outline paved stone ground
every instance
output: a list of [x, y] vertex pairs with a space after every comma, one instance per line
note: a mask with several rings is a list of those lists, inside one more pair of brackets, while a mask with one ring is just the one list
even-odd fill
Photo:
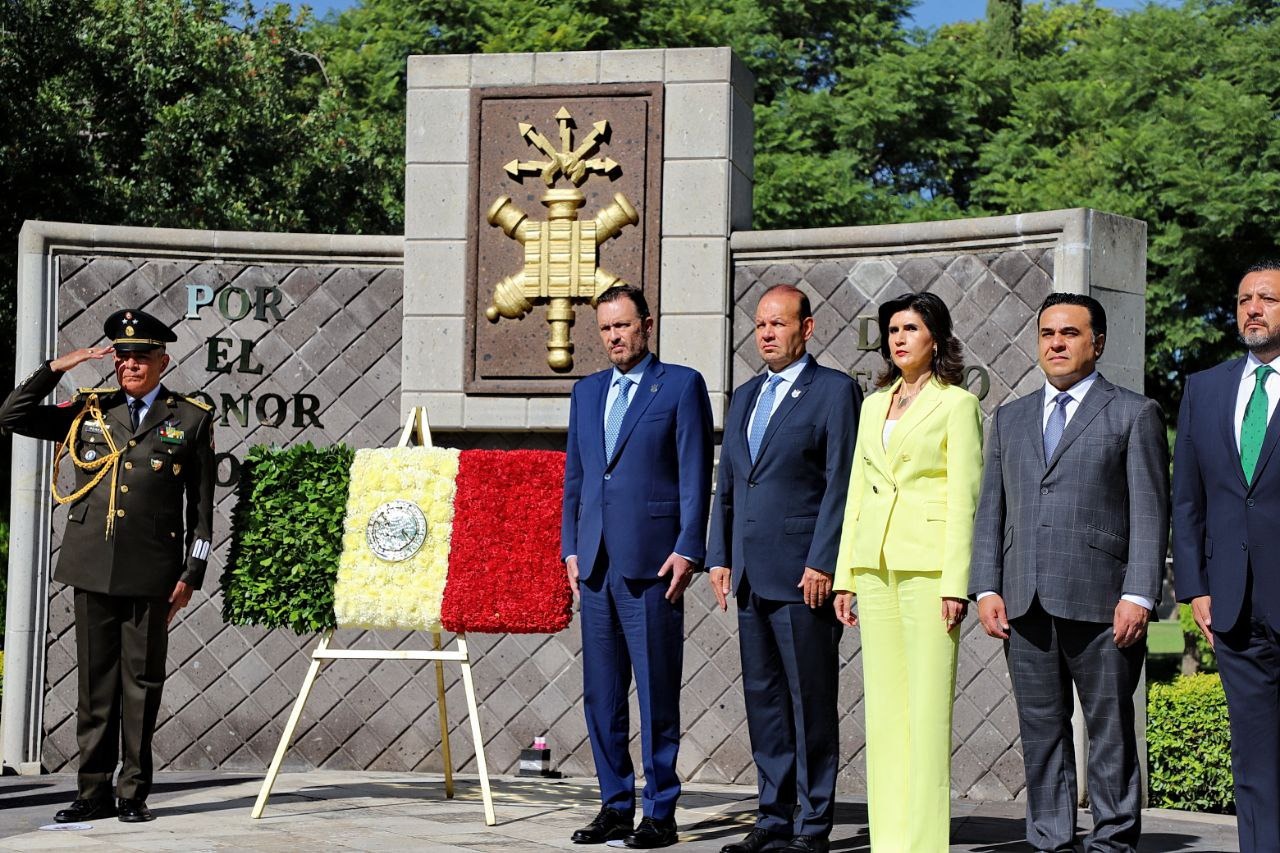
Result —
[[[557, 849], [592, 850], [569, 842], [571, 831], [589, 821], [597, 809], [594, 780], [534, 780], [503, 776], [492, 779], [498, 825], [485, 827], [479, 785], [474, 777], [458, 777], [455, 799], [446, 799], [442, 778], [437, 775], [316, 771], [281, 775], [262, 819], [254, 821], [248, 815], [261, 784], [261, 777], [247, 774], [160, 773], [150, 803], [157, 820], [145, 825], [126, 825], [112, 819], [80, 831], [40, 831], [73, 796], [75, 779], [68, 775], [0, 778], [0, 851], [99, 851], [174, 851], [178, 853], [243, 850], [300, 853], [316, 850], [505, 853]], [[680, 853], [713, 853], [748, 830], [753, 820], [754, 788], [688, 784], [676, 817], [681, 827]], [[953, 804], [952, 850], [979, 853], [1019, 853], [1030, 849], [1022, 840], [1022, 805], [958, 800]], [[1146, 812], [1141, 851], [1237, 851], [1234, 818], [1153, 810]], [[854, 801], [840, 805], [832, 849], [844, 853], [869, 850], [865, 803]]]

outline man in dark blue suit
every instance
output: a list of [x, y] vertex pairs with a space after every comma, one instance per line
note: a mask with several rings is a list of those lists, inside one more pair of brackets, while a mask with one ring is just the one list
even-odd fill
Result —
[[1247, 354], [1188, 377], [1177, 423], [1173, 478], [1173, 554], [1177, 598], [1190, 604], [1198, 626], [1215, 649], [1230, 716], [1232, 759], [1240, 850], [1280, 852], [1280, 664], [1280, 561], [1274, 533], [1280, 515], [1280, 420], [1274, 417], [1280, 386], [1280, 260], [1251, 266], [1238, 286], [1236, 306], [1238, 333]]
[[[581, 379], [573, 388], [568, 432], [561, 547], [570, 583], [581, 602], [585, 713], [603, 805], [595, 820], [572, 835], [575, 843], [601, 843], [620, 838], [631, 848], [663, 848], [678, 840], [674, 814], [681, 787], [676, 770], [680, 731], [679, 709], [684, 633], [682, 593], [703, 559], [713, 451], [710, 401], [703, 377], [692, 369], [662, 363], [648, 351], [654, 323], [641, 290], [626, 285], [609, 289], [596, 300], [600, 335], [613, 367]], [[643, 819], [633, 831], [635, 774], [629, 751], [628, 695], [633, 669], [637, 686], [644, 776]]]
[[792, 285], [778, 285], [763, 294], [755, 313], [756, 343], [768, 370], [743, 384], [734, 394], [725, 427], [707, 558], [713, 588], [723, 611], [731, 594], [737, 600], [742, 674], [749, 733], [758, 776], [759, 812], [755, 828], [742, 840], [722, 847], [722, 853], [756, 853], [764, 850], [827, 851], [834, 817], [834, 796], [839, 757], [838, 710], [838, 647], [842, 630], [830, 600], [862, 394], [848, 375], [819, 365], [805, 351], [815, 325], [807, 295]]

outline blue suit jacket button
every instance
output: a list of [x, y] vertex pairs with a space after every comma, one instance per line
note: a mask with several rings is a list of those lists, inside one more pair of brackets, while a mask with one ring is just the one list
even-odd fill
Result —
[[611, 473], [605, 473], [603, 479], [608, 480], [612, 479], [611, 478]]
[[1251, 498], [1249, 498], [1246, 502], [1248, 507], [1253, 507], [1255, 504], [1255, 500]]

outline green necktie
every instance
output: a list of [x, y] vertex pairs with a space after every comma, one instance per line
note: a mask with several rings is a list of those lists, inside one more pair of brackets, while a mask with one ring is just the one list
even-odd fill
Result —
[[1241, 427], [1240, 442], [1241, 463], [1246, 482], [1252, 481], [1267, 429], [1269, 403], [1265, 383], [1267, 377], [1274, 370], [1268, 365], [1261, 365], [1255, 370], [1256, 382], [1255, 387], [1247, 403]]

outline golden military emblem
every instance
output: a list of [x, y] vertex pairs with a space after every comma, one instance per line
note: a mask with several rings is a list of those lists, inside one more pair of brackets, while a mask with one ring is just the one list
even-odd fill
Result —
[[[625, 282], [598, 266], [598, 246], [640, 220], [635, 208], [622, 193], [615, 193], [613, 202], [598, 212], [592, 220], [579, 220], [578, 210], [586, 200], [579, 188], [592, 174], [610, 175], [621, 167], [612, 159], [593, 157], [610, 132], [608, 121], [598, 121], [575, 148], [573, 144], [573, 118], [563, 106], [555, 115], [560, 130], [560, 151], [528, 122], [518, 124], [521, 136], [548, 158], [542, 161], [509, 161], [504, 170], [516, 181], [526, 174], [539, 174], [548, 187], [540, 202], [548, 208], [547, 222], [532, 221], [506, 195], [498, 197], [487, 210], [487, 221], [524, 246], [524, 269], [497, 282], [486, 316], [493, 323], [502, 317], [517, 319], [532, 311], [535, 303], [546, 303], [549, 329], [547, 362], [554, 371], [567, 371], [574, 365], [569, 331], [574, 319], [573, 301], [593, 301], [608, 288]], [[563, 175], [575, 186], [555, 189], [556, 180]]]

